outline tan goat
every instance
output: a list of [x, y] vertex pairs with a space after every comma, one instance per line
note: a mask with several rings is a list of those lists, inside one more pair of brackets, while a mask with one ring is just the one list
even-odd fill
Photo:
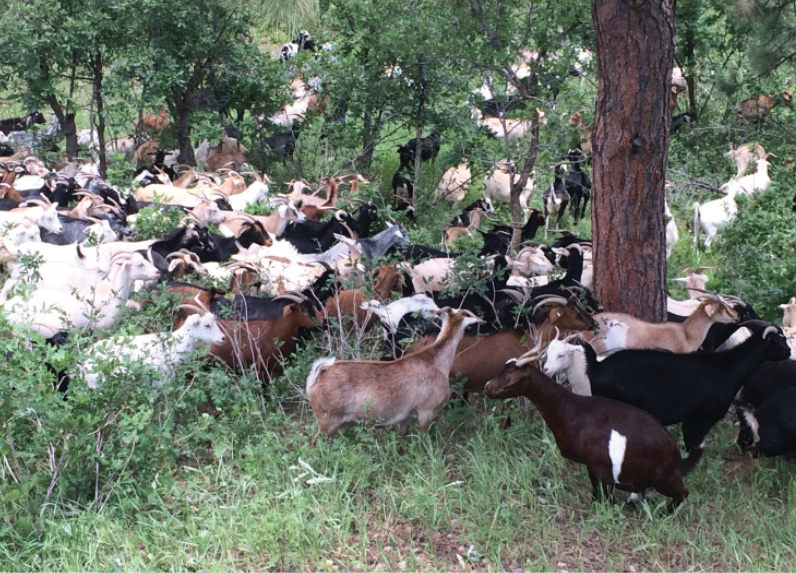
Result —
[[460, 341], [467, 326], [485, 322], [466, 310], [453, 310], [447, 307], [439, 311], [443, 320], [443, 327], [435, 343], [420, 351], [391, 362], [373, 361], [339, 361], [335, 358], [321, 358], [314, 362], [305, 388], [319, 428], [313, 443], [321, 432], [331, 436], [343, 427], [361, 419], [374, 419], [385, 425], [398, 424], [398, 431], [402, 436], [409, 428], [409, 417], [415, 412], [419, 431], [424, 432], [439, 413], [450, 395], [449, 374]]
[[598, 334], [585, 333], [581, 336], [590, 343], [596, 353], [602, 354], [616, 350], [633, 348], [638, 349], [659, 349], [679, 353], [690, 353], [696, 351], [704, 340], [712, 323], [736, 323], [739, 318], [738, 314], [730, 305], [716, 297], [702, 302], [696, 310], [683, 322], [650, 323], [622, 313], [599, 313], [593, 316], [599, 327]]

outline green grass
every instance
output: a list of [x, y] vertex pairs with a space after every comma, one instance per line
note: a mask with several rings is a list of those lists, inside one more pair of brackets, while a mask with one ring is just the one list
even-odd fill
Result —
[[[403, 436], [370, 427], [352, 428], [329, 443], [308, 446], [316, 427], [310, 414], [271, 412], [258, 435], [245, 442], [216, 446], [206, 464], [186, 463], [173, 471], [175, 480], [150, 484], [151, 490], [98, 508], [89, 507], [69, 517], [46, 511], [39, 536], [17, 537], [0, 547], [1, 570], [170, 569], [189, 570], [338, 568], [342, 570], [404, 569], [447, 570], [464, 568], [492, 569], [725, 570], [792, 569], [796, 564], [796, 484], [786, 460], [762, 460], [757, 468], [734, 448], [732, 423], [724, 422], [711, 432], [709, 448], [701, 465], [685, 479], [692, 495], [673, 516], [665, 512], [666, 499], [653, 492], [639, 508], [624, 508], [621, 493], [617, 503], [592, 501], [586, 470], [559, 457], [551, 435], [534, 412], [512, 409], [512, 426], [501, 430], [503, 415], [492, 412], [498, 403], [486, 400], [468, 408], [451, 407], [427, 434]], [[329, 481], [307, 482], [322, 475]]]

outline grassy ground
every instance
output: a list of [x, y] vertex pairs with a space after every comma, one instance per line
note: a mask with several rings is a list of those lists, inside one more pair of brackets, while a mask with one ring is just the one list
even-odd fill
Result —
[[476, 570], [786, 570], [796, 568], [796, 484], [789, 461], [764, 459], [758, 466], [736, 451], [733, 424], [727, 420], [711, 432], [709, 448], [701, 464], [685, 479], [692, 495], [673, 516], [665, 512], [666, 499], [654, 492], [637, 508], [623, 507], [624, 494], [617, 494], [617, 502], [593, 502], [584, 468], [560, 458], [548, 429], [533, 411], [513, 410], [511, 427], [502, 430], [503, 414], [494, 412], [498, 402], [483, 400], [470, 407], [451, 406], [427, 434], [402, 437], [376, 428], [356, 427], [330, 443], [308, 446], [316, 427], [310, 413], [273, 411], [258, 436], [247, 443], [215, 445], [212, 461], [201, 465], [187, 461], [173, 473], [176, 480], [165, 486], [155, 482], [135, 500], [128, 498], [98, 511], [81, 511], [72, 517], [46, 514], [41, 534], [0, 547], [0, 569], [187, 569], [372, 570], [377, 569]]

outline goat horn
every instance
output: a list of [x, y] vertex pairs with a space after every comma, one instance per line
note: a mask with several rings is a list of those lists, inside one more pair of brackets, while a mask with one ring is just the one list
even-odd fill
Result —
[[696, 274], [700, 274], [705, 270], [711, 269], [715, 269], [717, 267], [710, 266], [707, 266], [703, 267], [699, 267], [693, 272]]
[[186, 215], [186, 219], [190, 219], [198, 224], [202, 227], [206, 226], [204, 222], [200, 219], [192, 212], [189, 211]]
[[547, 297], [537, 303], [533, 307], [532, 312], [532, 316], [536, 311], [537, 309], [548, 304], [552, 303], [556, 303], [565, 305], [569, 303], [566, 298], [555, 295]]
[[525, 301], [525, 295], [515, 289], [506, 288], [499, 291], [508, 295], [516, 301], [516, 302], [521, 303]]
[[299, 293], [283, 293], [272, 300], [290, 300], [300, 304], [304, 302], [308, 299]]

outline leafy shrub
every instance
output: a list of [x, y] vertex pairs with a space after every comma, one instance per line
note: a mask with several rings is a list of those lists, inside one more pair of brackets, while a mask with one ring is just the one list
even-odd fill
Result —
[[779, 324], [782, 317], [778, 305], [786, 302], [792, 296], [796, 296], [796, 235], [794, 231], [794, 214], [791, 210], [792, 190], [773, 182], [768, 190], [749, 200], [738, 197], [738, 218], [721, 233], [722, 240], [713, 247], [723, 251], [715, 277], [719, 292], [734, 294], [753, 303], [756, 310], [766, 320]]
[[148, 207], [141, 209], [136, 220], [133, 232], [133, 240], [138, 241], [158, 238], [166, 232], [180, 225], [181, 221], [184, 217], [184, 213], [179, 209], [172, 207], [164, 207], [156, 205], [153, 207]]

